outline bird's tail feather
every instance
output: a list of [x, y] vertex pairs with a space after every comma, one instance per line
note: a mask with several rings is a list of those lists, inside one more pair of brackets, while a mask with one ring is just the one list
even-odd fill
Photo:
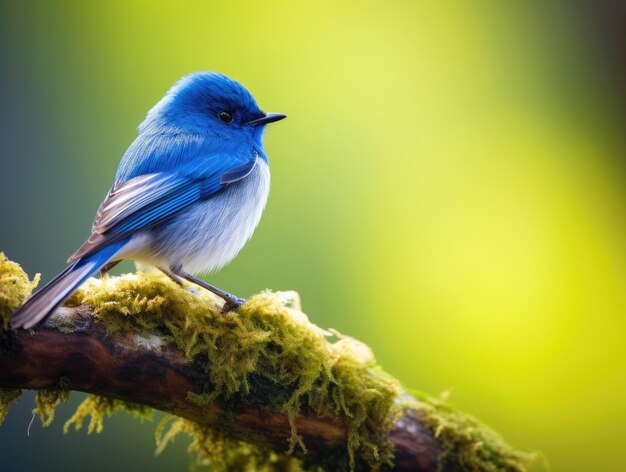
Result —
[[68, 266], [50, 282], [31, 296], [12, 316], [10, 322], [12, 327], [28, 329], [43, 321], [77, 289], [88, 278], [108, 262], [111, 258], [126, 242], [125, 240], [110, 245], [93, 254], [75, 261]]

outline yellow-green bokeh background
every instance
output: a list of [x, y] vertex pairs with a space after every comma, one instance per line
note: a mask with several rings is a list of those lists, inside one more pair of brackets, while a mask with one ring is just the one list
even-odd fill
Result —
[[[197, 70], [217, 70], [234, 77], [250, 89], [265, 110], [286, 112], [290, 119], [270, 127], [266, 140], [274, 180], [267, 210], [253, 239], [232, 264], [210, 280], [244, 297], [265, 288], [298, 290], [312, 321], [367, 341], [384, 367], [410, 387], [435, 394], [452, 388], [452, 402], [499, 430], [515, 446], [544, 452], [554, 471], [621, 471], [625, 447], [626, 399], [626, 272], [623, 117], [611, 76], [582, 9], [548, 2], [449, 1], [433, 2], [169, 2], [147, 1], [65, 2], [0, 2], [0, 176], [0, 248], [32, 273], [40, 271], [48, 281], [88, 233], [92, 216], [111, 182], [118, 161], [146, 111], [180, 75]], [[143, 425], [124, 417], [113, 418], [100, 437], [60, 434], [67, 408], [48, 431], [35, 424], [27, 438], [31, 401], [23, 398], [0, 430], [1, 470], [130, 470], [186, 470], [188, 460], [182, 442], [156, 460], [152, 455], [152, 424]]]

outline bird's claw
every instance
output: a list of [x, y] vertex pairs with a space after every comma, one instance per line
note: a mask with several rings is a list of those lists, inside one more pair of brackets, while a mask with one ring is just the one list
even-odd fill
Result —
[[246, 302], [246, 300], [242, 298], [237, 297], [233, 297], [229, 299], [225, 299], [225, 302], [221, 310], [221, 314], [225, 314], [231, 311], [236, 311], [240, 306]]

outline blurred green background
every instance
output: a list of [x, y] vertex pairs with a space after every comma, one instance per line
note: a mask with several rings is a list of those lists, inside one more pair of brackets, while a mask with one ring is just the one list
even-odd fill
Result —
[[[197, 70], [219, 70], [249, 87], [264, 110], [288, 113], [289, 119], [271, 127], [265, 139], [273, 174], [272, 193], [257, 233], [235, 261], [210, 280], [244, 297], [265, 288], [298, 290], [311, 320], [323, 327], [332, 327], [369, 343], [383, 366], [410, 387], [434, 394], [452, 389], [451, 401], [498, 430], [514, 446], [543, 452], [555, 471], [621, 471], [625, 445], [626, 403], [626, 199], [624, 181], [624, 125], [620, 87], [602, 34], [601, 15], [590, 14], [595, 2], [485, 2], [314, 2], [0, 1], [0, 222], [0, 249], [47, 282], [88, 234], [93, 214], [111, 183], [118, 162], [145, 113], [180, 75]], [[1, 470], [187, 470], [184, 440], [154, 459], [152, 425], [119, 415], [109, 421], [100, 437], [60, 433], [72, 405], [59, 411], [55, 424], [44, 430], [36, 421], [27, 437], [32, 395], [21, 399], [0, 430]]]

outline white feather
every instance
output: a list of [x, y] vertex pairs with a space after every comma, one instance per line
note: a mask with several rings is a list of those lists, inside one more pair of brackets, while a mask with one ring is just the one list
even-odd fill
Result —
[[259, 222], [269, 194], [270, 182], [269, 165], [261, 158], [257, 158], [255, 167], [251, 173], [241, 180], [228, 185], [223, 191], [206, 200], [195, 204], [155, 231], [147, 231], [138, 233], [116, 254], [115, 258], [131, 258], [143, 263], [163, 268], [182, 266], [183, 270], [193, 274], [217, 270], [232, 260], [250, 238]]

